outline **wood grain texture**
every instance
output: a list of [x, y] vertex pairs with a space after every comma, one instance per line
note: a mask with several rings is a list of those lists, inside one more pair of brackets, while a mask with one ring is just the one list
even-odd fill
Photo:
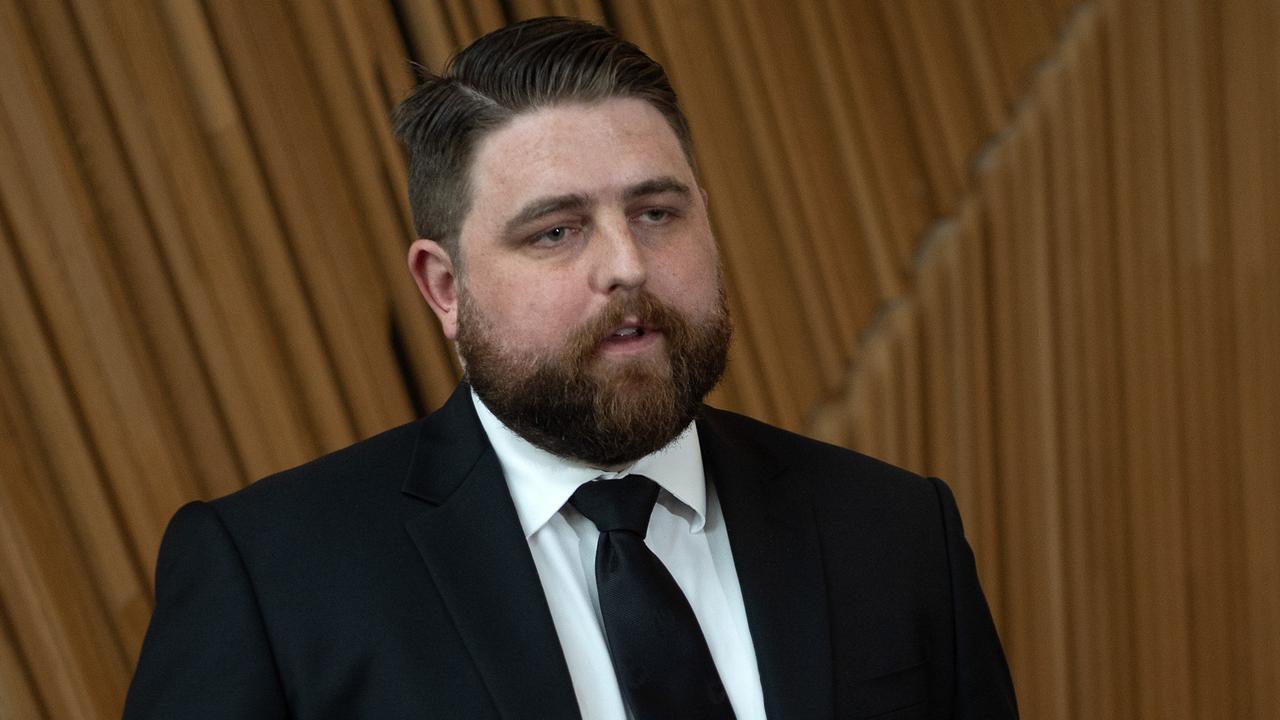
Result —
[[0, 576], [0, 719], [117, 717], [150, 609], [155, 549], [168, 517], [187, 499], [215, 496], [435, 408], [457, 382], [458, 362], [402, 267], [410, 230], [403, 155], [388, 129], [388, 112], [414, 83], [410, 60], [438, 70], [457, 47], [509, 21], [557, 12], [609, 23], [666, 65], [694, 129], [696, 160], [721, 250], [737, 337], [715, 403], [948, 480], [955, 490], [1027, 718], [1273, 718], [1280, 696], [1280, 284], [1280, 5], [1264, 0], [944, 0], [743, 0], [459, 0], [163, 2], [0, 0]]

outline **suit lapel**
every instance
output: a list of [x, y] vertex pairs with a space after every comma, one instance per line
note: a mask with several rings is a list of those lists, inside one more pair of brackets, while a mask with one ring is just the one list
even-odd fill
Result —
[[405, 524], [455, 624], [491, 694], [500, 715], [507, 717], [579, 717], [576, 697], [541, 584], [499, 464], [474, 411], [467, 386], [461, 385], [442, 409], [424, 421], [404, 491], [432, 505]]
[[723, 512], [758, 663], [767, 714], [770, 718], [819, 718], [832, 716], [832, 659], [821, 549], [804, 483], [789, 480], [781, 464], [761, 448], [744, 442], [741, 434], [731, 433], [717, 411], [707, 409], [699, 419], [699, 436], [704, 462], [715, 487]]

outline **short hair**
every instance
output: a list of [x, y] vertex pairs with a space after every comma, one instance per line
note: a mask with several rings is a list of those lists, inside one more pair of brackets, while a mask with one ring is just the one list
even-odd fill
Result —
[[483, 36], [455, 55], [439, 76], [425, 71], [423, 79], [393, 113], [394, 132], [409, 151], [408, 193], [416, 235], [438, 241], [458, 264], [461, 258], [457, 252], [461, 227], [470, 205], [469, 173], [477, 144], [488, 134], [524, 112], [566, 102], [590, 103], [612, 98], [634, 98], [646, 101], [664, 116], [681, 145], [687, 160], [693, 165], [690, 130], [663, 67], [642, 51], [607, 29], [587, 22], [563, 17], [542, 17], [507, 26]]

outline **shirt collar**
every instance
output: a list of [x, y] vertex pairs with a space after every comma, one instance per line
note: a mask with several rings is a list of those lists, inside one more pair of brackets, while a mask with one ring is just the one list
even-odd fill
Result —
[[665, 447], [641, 458], [631, 465], [617, 472], [599, 469], [581, 462], [560, 457], [534, 445], [504, 425], [472, 390], [471, 395], [478, 417], [499, 460], [523, 530], [527, 539], [549, 521], [565, 504], [576, 489], [584, 483], [597, 478], [611, 479], [631, 474], [640, 474], [652, 479], [663, 489], [694, 511], [693, 532], [700, 532], [705, 524], [706, 488], [696, 423], [692, 423], [675, 439]]

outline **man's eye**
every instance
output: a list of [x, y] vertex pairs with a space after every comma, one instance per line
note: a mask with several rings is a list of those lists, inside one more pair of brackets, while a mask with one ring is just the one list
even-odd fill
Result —
[[549, 229], [536, 235], [531, 239], [531, 243], [535, 245], [546, 246], [554, 245], [564, 241], [572, 230], [568, 227], [564, 226], [558, 226]]
[[658, 208], [648, 209], [641, 213], [641, 218], [645, 221], [651, 223], [660, 223], [666, 221], [670, 216], [669, 210]]

